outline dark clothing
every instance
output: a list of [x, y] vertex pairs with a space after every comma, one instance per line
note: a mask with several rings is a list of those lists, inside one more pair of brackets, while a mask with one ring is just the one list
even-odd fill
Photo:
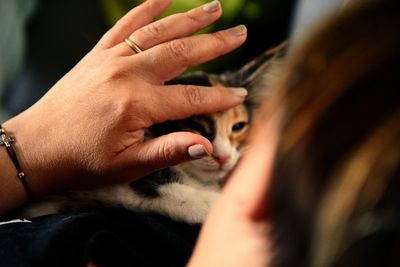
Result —
[[90, 259], [101, 267], [106, 266], [184, 266], [187, 262], [193, 249], [200, 227], [176, 222], [162, 216], [142, 214], [121, 210], [102, 209], [102, 210], [74, 213], [68, 213], [45, 216], [29, 220], [33, 222], [21, 222], [4, 224], [0, 225], [0, 266], [10, 267], [19, 266], [86, 266]]

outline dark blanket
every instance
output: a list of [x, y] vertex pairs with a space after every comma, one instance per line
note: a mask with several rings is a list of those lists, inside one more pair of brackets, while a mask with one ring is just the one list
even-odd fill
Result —
[[193, 249], [199, 230], [200, 226], [193, 226], [182, 223], [178, 223], [162, 216], [141, 214], [120, 210], [106, 210], [60, 214], [40, 217], [26, 222], [10, 223], [0, 225], [0, 266], [12, 267], [17, 266], [85, 266], [90, 259], [101, 267], [111, 266], [115, 267], [124, 266], [184, 266], [187, 262]]

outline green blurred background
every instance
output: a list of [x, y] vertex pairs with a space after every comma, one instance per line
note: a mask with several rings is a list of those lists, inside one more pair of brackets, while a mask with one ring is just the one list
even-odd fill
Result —
[[[242, 63], [250, 58], [255, 56], [266, 48], [274, 45], [286, 38], [288, 31], [288, 25], [293, 7], [293, 1], [289, 0], [220, 0], [223, 9], [223, 13], [220, 19], [216, 23], [209, 27], [204, 32], [210, 32], [234, 26], [240, 24], [245, 24], [249, 29], [249, 39], [243, 48], [218, 60], [203, 65], [197, 68], [213, 72], [219, 72], [225, 69], [239, 67]], [[124, 14], [133, 7], [143, 2], [143, 0], [117, 0], [113, 1], [107, 0], [102, 0], [101, 3], [107, 21], [112, 25]], [[162, 17], [176, 13], [186, 11], [206, 3], [210, 1], [204, 0], [174, 0], [171, 5]]]
[[[6, 55], [7, 60], [0, 61], [0, 108], [3, 112], [3, 118], [17, 114], [31, 105], [36, 101], [59, 79], [81, 59], [96, 43], [101, 37], [115, 22], [119, 18], [133, 7], [143, 1], [139, 0], [71, 0], [67, 1], [55, 0], [0, 0], [0, 7], [0, 25], [0, 29], [12, 29], [7, 36], [0, 36], [0, 55]], [[221, 19], [206, 30], [213, 31], [245, 23], [248, 29], [248, 41], [236, 51], [207, 64], [197, 67], [210, 72], [219, 72], [230, 69], [236, 69], [268, 48], [277, 44], [287, 38], [294, 4], [294, 0], [221, 0], [223, 15]], [[207, 2], [207, 0], [175, 0], [165, 14], [166, 15], [178, 12], [183, 12]]]

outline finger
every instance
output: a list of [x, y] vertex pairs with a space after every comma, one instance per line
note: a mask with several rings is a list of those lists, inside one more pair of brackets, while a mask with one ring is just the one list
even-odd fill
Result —
[[187, 161], [200, 158], [204, 156], [211, 155], [212, 151], [212, 144], [205, 138], [199, 135], [187, 132], [176, 132], [153, 139], [147, 141], [137, 146], [131, 148], [124, 151], [124, 160], [130, 171], [134, 168], [135, 175], [142, 176], [160, 169]]
[[109, 48], [118, 44], [124, 41], [131, 33], [140, 28], [150, 23], [166, 9], [171, 4], [172, 0], [148, 0], [143, 3], [130, 11], [117, 22], [103, 37], [99, 42], [99, 46], [103, 48]]
[[[135, 42], [142, 50], [146, 50], [154, 46], [164, 42], [183, 37], [188, 36], [206, 27], [218, 19], [222, 13], [219, 1], [215, 0], [211, 2], [191, 10], [187, 12], [173, 15], [144, 26], [131, 34], [129, 38]], [[127, 48], [127, 55], [132, 55], [132, 51]]]
[[[235, 171], [226, 184], [223, 194], [227, 201], [224, 204], [230, 206], [231, 210], [241, 216], [255, 219], [260, 218], [264, 218], [267, 210], [266, 198], [270, 181], [270, 178], [274, 160], [279, 131], [278, 132], [279, 113], [274, 113], [267, 119], [263, 118], [259, 118], [254, 121], [253, 125], [257, 125], [251, 133], [250, 139], [249, 148]], [[265, 109], [260, 112], [265, 112]]]
[[185, 71], [187, 67], [197, 65], [211, 60], [229, 52], [237, 48], [245, 41], [247, 30], [244, 25], [238, 25], [240, 26], [210, 34], [205, 34], [177, 39], [158, 45], [135, 56], [135, 64], [139, 64], [146, 71], [149, 81], [158, 84], [162, 83], [175, 77]]
[[211, 87], [206, 87], [190, 85], [168, 85], [170, 86], [156, 87], [148, 99], [143, 100], [148, 104], [144, 107], [143, 111], [147, 119], [147, 127], [153, 124], [163, 122], [169, 120], [177, 120], [196, 115], [212, 113], [228, 109], [242, 103], [247, 95], [247, 90], [243, 88]]

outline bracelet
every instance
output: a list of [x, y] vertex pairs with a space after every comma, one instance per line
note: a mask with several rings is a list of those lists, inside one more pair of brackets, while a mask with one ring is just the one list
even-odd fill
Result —
[[33, 195], [28, 183], [25, 177], [25, 175], [21, 168], [17, 157], [15, 151], [12, 146], [11, 143], [15, 142], [14, 138], [10, 136], [7, 136], [4, 130], [0, 124], [0, 146], [5, 146], [6, 149], [18, 173], [18, 177], [22, 183], [26, 193], [28, 195], [29, 199], [33, 199]]

